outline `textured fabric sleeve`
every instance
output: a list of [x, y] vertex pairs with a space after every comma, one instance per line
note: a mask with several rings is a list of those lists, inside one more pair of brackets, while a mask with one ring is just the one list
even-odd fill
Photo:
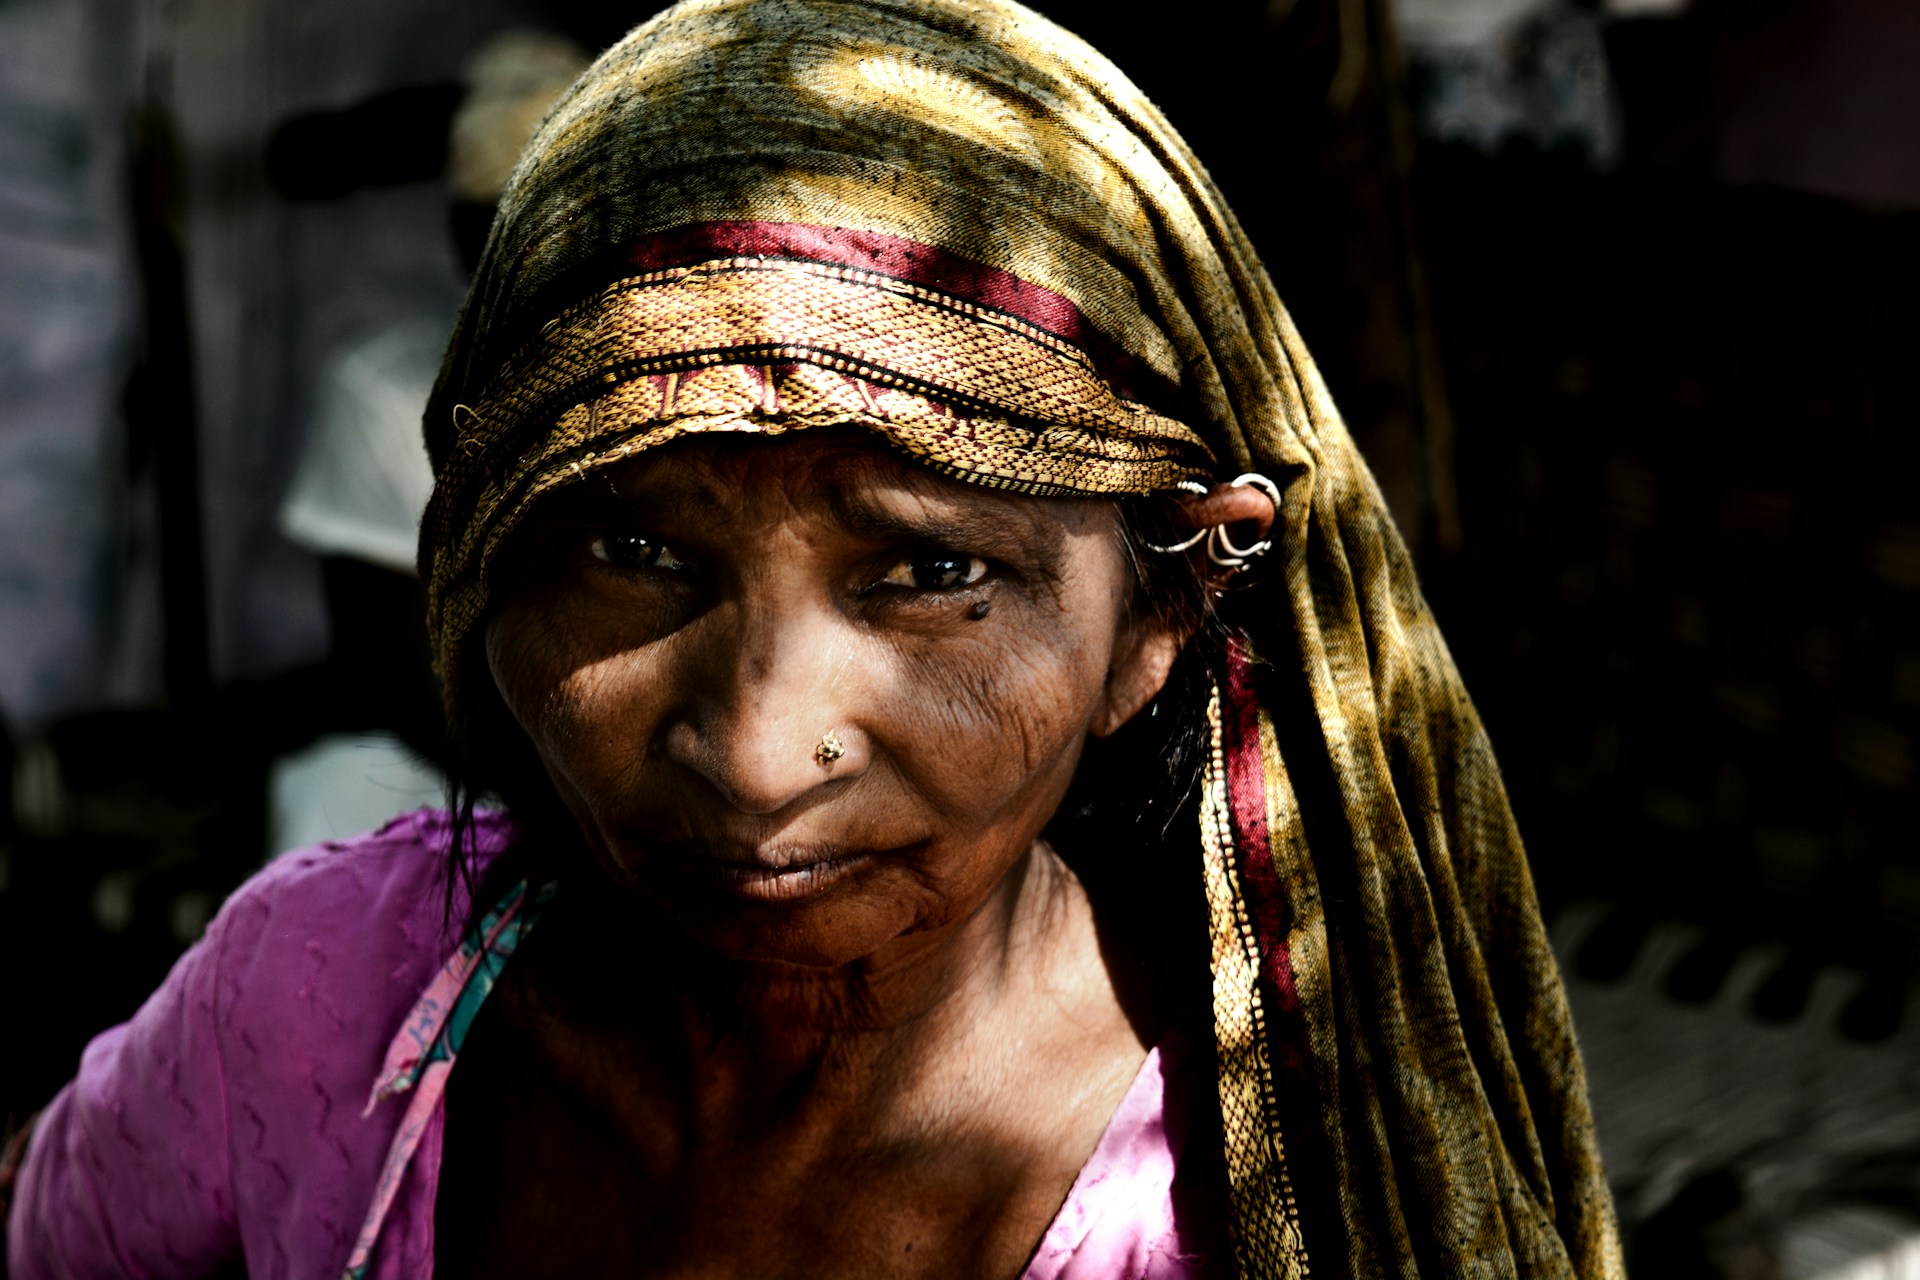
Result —
[[132, 1020], [95, 1037], [82, 1056], [79, 1073], [39, 1118], [21, 1174], [5, 1240], [12, 1280], [86, 1280], [93, 1277], [206, 1277], [239, 1251], [232, 1205], [226, 1088], [216, 1031], [222, 945], [228, 913], [223, 912], [200, 943], [187, 952]]

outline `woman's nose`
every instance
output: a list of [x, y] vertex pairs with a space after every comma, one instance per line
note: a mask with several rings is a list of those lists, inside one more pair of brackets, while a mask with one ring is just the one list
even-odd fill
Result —
[[684, 714], [667, 728], [664, 746], [668, 757], [702, 775], [735, 809], [752, 814], [777, 813], [824, 784], [856, 777], [867, 768], [869, 741], [849, 713], [856, 705], [860, 667], [857, 637], [845, 622], [820, 610], [741, 610], [733, 619], [710, 615], [711, 631], [701, 637], [692, 684], [697, 691]]

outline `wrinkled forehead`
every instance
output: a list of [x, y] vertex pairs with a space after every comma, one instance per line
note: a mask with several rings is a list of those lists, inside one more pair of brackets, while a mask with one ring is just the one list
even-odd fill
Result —
[[992, 489], [939, 474], [869, 430], [844, 424], [779, 435], [740, 433], [686, 436], [606, 470], [594, 479], [555, 490], [530, 517], [529, 524], [623, 521], [659, 524], [715, 535], [753, 537], [790, 520], [832, 526], [848, 535], [884, 542], [975, 540], [987, 535], [1039, 548], [1074, 534], [1109, 533], [1118, 527], [1114, 502], [1081, 498], [1045, 498]]

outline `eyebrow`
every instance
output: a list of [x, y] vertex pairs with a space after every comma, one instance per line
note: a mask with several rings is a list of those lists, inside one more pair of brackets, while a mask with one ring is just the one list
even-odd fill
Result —
[[599, 520], [634, 517], [637, 513], [660, 512], [671, 518], [693, 518], [720, 506], [718, 492], [703, 477], [695, 481], [691, 491], [675, 484], [650, 488], [644, 483], [624, 491], [611, 484], [579, 484], [564, 486], [549, 497], [550, 510], [569, 518]]
[[[850, 534], [873, 543], [934, 545], [1003, 555], [1017, 551], [1043, 573], [1057, 572], [1062, 564], [1067, 531], [1064, 522], [1026, 508], [1028, 500], [957, 482], [971, 502], [949, 493], [933, 476], [866, 474], [864, 483], [815, 472], [831, 512]], [[548, 511], [564, 520], [581, 521], [652, 517], [673, 523], [707, 520], [722, 504], [717, 476], [695, 473], [666, 484], [647, 474], [629, 487], [616, 487], [613, 483], [566, 486]]]
[[902, 512], [892, 503], [851, 492], [836, 483], [827, 494], [836, 517], [855, 535], [876, 542], [930, 543], [986, 549], [1015, 548], [1038, 559], [1043, 567], [1051, 569], [1059, 562], [1066, 534], [1059, 522], [1034, 518], [1011, 501], [963, 507], [912, 483], [886, 492], [901, 494], [921, 510], [912, 515]]

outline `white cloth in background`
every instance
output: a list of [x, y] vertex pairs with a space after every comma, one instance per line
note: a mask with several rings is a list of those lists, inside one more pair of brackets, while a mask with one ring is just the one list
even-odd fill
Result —
[[1466, 51], [1484, 49], [1497, 43], [1530, 12], [1538, 7], [1538, 0], [1395, 0], [1394, 11], [1403, 42], [1411, 49], [1423, 51], [1440, 50]]
[[319, 379], [313, 418], [297, 469], [279, 513], [279, 527], [289, 539], [317, 555], [345, 555], [410, 575], [414, 571], [419, 522], [434, 482], [419, 420], [438, 368], [449, 327], [444, 321], [417, 319], [388, 325], [345, 345], [328, 362]]
[[1620, 143], [1619, 113], [1601, 35], [1604, 17], [1570, 0], [1395, 0], [1396, 15], [1410, 60], [1420, 69], [1422, 88], [1417, 106], [1423, 131], [1434, 138], [1496, 152], [1517, 141], [1549, 150], [1576, 150], [1602, 168], [1617, 160]]
[[267, 858], [330, 840], [343, 840], [378, 829], [393, 818], [420, 808], [446, 803], [446, 778], [392, 734], [358, 733], [325, 736], [301, 751], [277, 759], [270, 772]]
[[[279, 510], [279, 527], [289, 540], [314, 554], [347, 556], [404, 573], [413, 573], [418, 525], [433, 483], [419, 419], [439, 363], [449, 325], [445, 321], [417, 319], [380, 327], [336, 350], [319, 375], [313, 420], [289, 491]], [[446, 778], [396, 737], [386, 733], [333, 734], [274, 762], [269, 775], [268, 855], [373, 831], [397, 815], [445, 801]]]

